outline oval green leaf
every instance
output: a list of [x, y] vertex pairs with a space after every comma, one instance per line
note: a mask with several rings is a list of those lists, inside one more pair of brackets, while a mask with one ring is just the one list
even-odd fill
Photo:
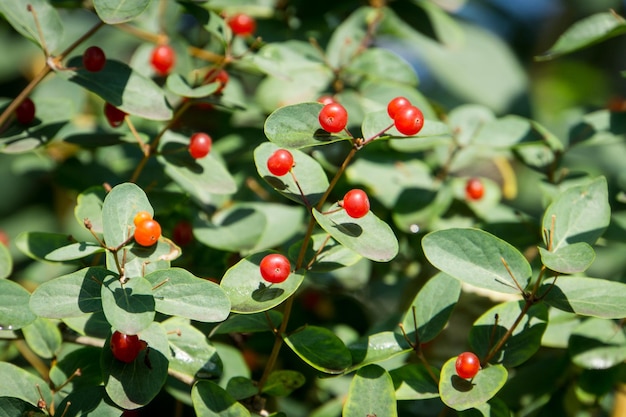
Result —
[[397, 416], [397, 405], [395, 395], [395, 391], [392, 379], [385, 369], [377, 365], [372, 364], [360, 369], [353, 378], [343, 410], [342, 416], [347, 417], [382, 416], [392, 417]]
[[118, 417], [123, 410], [111, 403], [111, 401], [105, 391], [105, 387], [96, 385], [83, 388], [72, 392], [57, 405], [57, 410], [63, 410], [64, 417], [78, 417], [87, 415], [97, 417]]
[[102, 234], [103, 230], [102, 223], [102, 213], [103, 203], [107, 193], [103, 186], [95, 186], [89, 188], [78, 195], [77, 200], [77, 204], [74, 211], [75, 217], [80, 225], [84, 225], [86, 219], [90, 221], [92, 231], [98, 234]]
[[[0, 14], [4, 15], [7, 22], [18, 32], [38, 45], [43, 48], [41, 35], [37, 27], [37, 21], [49, 52], [54, 53], [57, 49], [63, 40], [64, 26], [57, 11], [47, 0], [29, 0], [27, 4], [21, 0], [5, 0], [0, 2]], [[25, 5], [29, 4], [37, 15], [37, 20], [33, 16], [33, 12], [29, 11]]]
[[211, 83], [197, 87], [191, 86], [186, 79], [184, 79], [181, 74], [173, 73], [168, 76], [166, 83], [168, 89], [178, 95], [183, 97], [198, 98], [209, 96], [217, 91], [221, 85], [216, 82]]
[[[319, 273], [329, 272], [356, 264], [362, 257], [358, 254], [330, 237], [328, 233], [318, 233], [311, 236], [311, 243], [307, 248], [304, 259], [315, 259], [308, 272]], [[300, 241], [289, 248], [289, 256], [295, 259], [298, 255], [304, 241]]]
[[57, 354], [62, 342], [62, 336], [57, 324], [53, 322], [49, 319], [40, 317], [30, 324], [22, 329], [24, 336], [26, 342], [33, 352], [42, 358], [51, 359]]
[[202, 380], [195, 383], [192, 388], [191, 395], [195, 413], [199, 417], [250, 417], [250, 413], [242, 404], [238, 402], [223, 389], [219, 385], [207, 380]]
[[26, 289], [16, 282], [8, 280], [0, 280], [0, 330], [14, 330], [22, 328], [30, 324], [37, 318], [29, 308], [29, 302], [31, 295]]
[[586, 369], [607, 369], [622, 363], [626, 360], [626, 334], [619, 325], [610, 320], [595, 318], [589, 318], [583, 322], [575, 329], [570, 337], [568, 349], [573, 363]]
[[330, 374], [338, 374], [343, 372], [352, 364], [352, 358], [350, 352], [343, 342], [335, 333], [328, 329], [316, 326], [305, 326], [284, 337], [285, 343], [305, 362], [314, 368], [322, 372]]
[[502, 365], [492, 365], [480, 370], [476, 376], [471, 380], [467, 380], [459, 377], [456, 373], [455, 364], [457, 357], [455, 356], [447, 361], [442, 367], [439, 385], [439, 390], [442, 401], [448, 406], [458, 411], [461, 411], [477, 407], [487, 402], [498, 393], [507, 380], [508, 372]]
[[355, 370], [372, 363], [381, 362], [412, 350], [413, 349], [402, 335], [390, 331], [386, 331], [365, 336], [348, 346], [352, 359], [352, 365], [346, 372]]
[[37, 406], [40, 396], [37, 387], [39, 387], [47, 404], [51, 404], [52, 399], [52, 395], [48, 384], [40, 378], [27, 371], [7, 362], [0, 362], [0, 375], [3, 375], [0, 379], [0, 397], [14, 397], [29, 403], [34, 406]]
[[114, 187], [107, 195], [104, 201], [102, 211], [103, 236], [106, 244], [110, 247], [116, 247], [128, 241], [134, 230], [134, 218], [139, 211], [146, 211], [153, 216], [153, 209], [144, 191], [136, 185], [131, 183], [124, 183]]
[[364, 257], [374, 261], [383, 262], [387, 262], [394, 258], [398, 252], [398, 242], [395, 235], [389, 225], [380, 219], [371, 211], [361, 218], [356, 219], [348, 216], [344, 209], [328, 214], [323, 214], [314, 208], [313, 214], [318, 224], [336, 240], [350, 249]]
[[[439, 397], [438, 385], [423, 364], [408, 364], [398, 368], [394, 369], [389, 372], [394, 384], [396, 400], [421, 400]], [[439, 369], [432, 367], [430, 369], [435, 376], [439, 377]]]
[[283, 283], [270, 284], [261, 277], [259, 264], [263, 258], [273, 252], [265, 251], [244, 258], [226, 272], [219, 284], [225, 291], [231, 302], [231, 311], [236, 313], [249, 314], [266, 311], [280, 304], [292, 295], [300, 286], [304, 278], [304, 273], [293, 271]]
[[145, 278], [139, 277], [132, 278], [123, 284], [115, 277], [106, 279], [101, 287], [102, 306], [105, 316], [113, 328], [125, 334], [136, 334], [147, 328], [152, 322], [155, 316], [155, 300], [152, 291], [152, 286]]
[[[281, 324], [283, 316], [280, 312], [274, 310], [270, 310], [265, 312], [252, 314], [231, 314], [227, 320], [221, 323], [212, 330], [211, 334], [243, 333], [271, 332]], [[271, 323], [268, 320], [268, 315]]]
[[[422, 239], [422, 247], [427, 258], [434, 266], [453, 277], [478, 287], [511, 294], [520, 293], [517, 284], [523, 289], [527, 286], [531, 276], [531, 268], [528, 262], [518, 250], [506, 242], [486, 232], [476, 229], [450, 229], [431, 232]], [[509, 271], [514, 276], [515, 280], [510, 276]]]
[[538, 247], [542, 262], [545, 266], [554, 271], [566, 274], [570, 274], [582, 272], [589, 268], [595, 259], [595, 252], [591, 246], [585, 242], [578, 242], [567, 246], [563, 246], [556, 251], [549, 251], [544, 248]]
[[220, 322], [226, 319], [230, 312], [230, 300], [222, 288], [213, 282], [199, 278], [182, 268], [172, 268], [158, 271], [147, 274], [145, 278], [154, 289], [155, 309], [163, 314], [174, 315], [202, 322]]
[[299, 372], [288, 370], [279, 370], [271, 373], [268, 378], [266, 383], [263, 387], [263, 393], [274, 396], [288, 396], [295, 390], [301, 387], [306, 381], [305, 376]]
[[98, 15], [105, 23], [112, 25], [126, 22], [132, 20], [140, 15], [147, 8], [151, 1], [152, 0], [94, 0], [93, 4]]

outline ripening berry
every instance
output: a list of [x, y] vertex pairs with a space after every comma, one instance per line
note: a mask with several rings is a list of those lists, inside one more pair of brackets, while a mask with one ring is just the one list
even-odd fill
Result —
[[107, 120], [112, 127], [119, 127], [123, 123], [126, 113], [107, 102], [104, 108], [104, 113]]
[[288, 277], [290, 273], [291, 267], [289, 260], [283, 255], [274, 253], [266, 256], [260, 261], [260, 272], [264, 280], [265, 280], [271, 283], [280, 283], [285, 281]]
[[139, 211], [135, 216], [133, 220], [135, 226], [139, 226], [143, 221], [152, 219], [152, 215], [147, 211]]
[[328, 132], [333, 133], [337, 133], [341, 131], [347, 126], [348, 114], [345, 108], [340, 104], [335, 102], [325, 105], [321, 110], [319, 116], [319, 121], [322, 128]]
[[484, 186], [481, 180], [477, 178], [471, 178], [467, 181], [465, 189], [466, 198], [470, 200], [480, 200], [483, 196], [485, 191]]
[[344, 209], [349, 216], [353, 218], [360, 218], [364, 216], [369, 212], [370, 206], [369, 200], [367, 194], [363, 190], [357, 189], [352, 189], [346, 193], [342, 201], [339, 203]]
[[156, 221], [152, 219], [147, 219], [149, 220], [145, 220], [135, 227], [134, 238], [136, 242], [140, 245], [145, 246], [152, 246], [157, 242], [161, 235], [161, 228], [160, 224]]
[[400, 96], [393, 98], [388, 104], [387, 109], [388, 115], [394, 120], [395, 116], [400, 109], [411, 105], [410, 101], [404, 97]]
[[402, 134], [410, 136], [417, 134], [422, 128], [424, 124], [424, 119], [421, 110], [414, 106], [406, 106], [398, 109], [394, 118], [394, 123], [397, 130]]
[[239, 13], [232, 16], [228, 18], [227, 23], [231, 29], [234, 34], [240, 36], [249, 36], [255, 33], [256, 27], [256, 23], [255, 19], [248, 15], [243, 13]]
[[198, 132], [191, 136], [189, 147], [189, 152], [194, 159], [202, 158], [209, 154], [211, 148], [212, 142], [212, 138], [207, 134], [202, 132]]
[[128, 363], [132, 362], [138, 355], [144, 346], [137, 335], [127, 335], [115, 330], [111, 338], [111, 344], [110, 344], [113, 356], [117, 359], [123, 362]]
[[36, 108], [34, 103], [31, 99], [27, 97], [18, 106], [15, 111], [16, 117], [19, 123], [24, 125], [28, 125], [34, 120], [35, 116]]
[[106, 57], [102, 49], [97, 46], [91, 46], [84, 51], [82, 59], [84, 68], [90, 72], [97, 72], [101, 71], [104, 67], [106, 63]]
[[290, 171], [294, 164], [293, 155], [288, 150], [284, 149], [278, 149], [268, 158], [267, 163], [267, 167], [270, 172], [271, 173], [276, 176], [282, 176], [286, 174]]
[[153, 68], [158, 75], [163, 76], [168, 75], [175, 63], [176, 59], [176, 54], [173, 48], [166, 44], [162, 44], [155, 47], [152, 52], [150, 62]]
[[455, 365], [456, 372], [458, 376], [465, 379], [469, 379], [474, 377], [478, 372], [480, 368], [480, 361], [474, 353], [470, 352], [463, 352], [457, 357]]
[[336, 102], [333, 96], [329, 95], [323, 95], [318, 98], [317, 101], [318, 102], [324, 105], [330, 104]]

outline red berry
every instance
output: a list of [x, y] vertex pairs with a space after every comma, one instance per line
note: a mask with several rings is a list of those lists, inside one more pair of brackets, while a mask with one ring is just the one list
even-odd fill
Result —
[[129, 363], [135, 359], [144, 346], [137, 335], [127, 335], [115, 330], [111, 338], [111, 349], [114, 357], [122, 362]]
[[206, 83], [210, 83], [217, 82], [221, 84], [215, 92], [215, 94], [221, 93], [228, 83], [229, 79], [228, 73], [223, 69], [218, 70], [216, 69], [212, 69], [205, 75], [204, 80]]
[[10, 242], [9, 235], [8, 237], [7, 233], [2, 230], [0, 230], [0, 243], [8, 247]]
[[34, 102], [28, 97], [22, 101], [16, 109], [15, 112], [18, 122], [24, 125], [28, 125], [34, 120], [35, 116], [35, 110], [36, 110]]
[[484, 194], [484, 187], [483, 182], [476, 178], [470, 178], [467, 182], [465, 187], [466, 197], [471, 200], [478, 200], [482, 198]]
[[405, 135], [415, 135], [422, 129], [424, 122], [423, 114], [416, 106], [407, 106], [399, 108], [397, 111], [394, 118], [394, 123], [397, 130]]
[[104, 113], [109, 123], [113, 127], [119, 127], [125, 119], [126, 113], [107, 102], [104, 108]]
[[193, 228], [191, 223], [187, 221], [183, 220], [176, 224], [173, 230], [172, 237], [175, 243], [180, 246], [186, 246], [190, 244], [193, 240]]
[[190, 141], [189, 147], [189, 151], [192, 157], [195, 159], [203, 158], [210, 153], [212, 142], [212, 138], [208, 134], [201, 132], [192, 135]]
[[286, 280], [290, 273], [291, 267], [289, 260], [284, 256], [280, 254], [269, 254], [262, 259], [260, 265], [260, 272], [264, 280], [265, 280], [271, 283], [280, 283]]
[[294, 160], [292, 154], [288, 150], [284, 149], [278, 149], [268, 158], [267, 163], [267, 167], [270, 172], [271, 173], [276, 176], [282, 176], [286, 174], [290, 171], [294, 164]]
[[152, 219], [152, 215], [147, 211], [139, 211], [135, 216], [133, 220], [133, 222], [135, 226], [139, 226], [143, 221]]
[[228, 18], [227, 23], [235, 35], [244, 36], [250, 36], [255, 32], [256, 28], [256, 23], [255, 19], [248, 15], [241, 13], [232, 16]]
[[345, 210], [348, 215], [353, 218], [360, 218], [364, 216], [369, 212], [370, 206], [369, 200], [367, 194], [363, 190], [357, 189], [352, 189], [345, 194], [343, 201], [339, 203]]
[[153, 68], [158, 75], [163, 76], [167, 75], [173, 67], [176, 59], [176, 55], [174, 49], [168, 45], [165, 44], [156, 46], [152, 52], [150, 62]]
[[323, 95], [318, 98], [317, 101], [318, 102], [324, 105], [331, 104], [336, 102], [333, 96], [327, 95]]
[[135, 227], [134, 238], [137, 243], [143, 246], [152, 246], [157, 242], [161, 235], [161, 229], [160, 224], [156, 221], [152, 219], [148, 219], [140, 223]]
[[467, 379], [473, 378], [478, 372], [480, 368], [480, 362], [478, 358], [474, 353], [470, 352], [464, 352], [459, 355], [456, 360], [455, 366], [457, 375], [462, 378]]
[[348, 115], [346, 109], [341, 104], [334, 102], [324, 106], [320, 112], [319, 117], [319, 121], [322, 128], [327, 131], [333, 133], [337, 133], [343, 130], [347, 126]]
[[394, 98], [388, 103], [387, 110], [389, 116], [394, 120], [395, 116], [400, 109], [411, 105], [410, 101], [404, 97], [400, 96]]
[[91, 46], [84, 51], [83, 56], [83, 65], [86, 70], [92, 72], [98, 72], [102, 70], [105, 65], [106, 61], [106, 57], [102, 49], [97, 46]]

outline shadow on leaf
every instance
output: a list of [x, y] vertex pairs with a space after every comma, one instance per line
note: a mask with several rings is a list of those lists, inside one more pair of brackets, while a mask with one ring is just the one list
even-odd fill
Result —
[[472, 382], [465, 379], [461, 378], [457, 375], [452, 375], [451, 378], [451, 383], [454, 388], [458, 391], [463, 392], [468, 392], [472, 390], [475, 384], [472, 383]]
[[161, 150], [161, 154], [167, 162], [173, 165], [186, 168], [192, 172], [200, 175], [205, 169], [199, 164], [196, 161], [189, 153], [185, 144], [174, 142], [169, 142], [164, 145]]
[[342, 223], [340, 224], [335, 224], [333, 227], [337, 228], [339, 231], [351, 237], [356, 237], [354, 238], [361, 236], [363, 232], [363, 230], [361, 226], [355, 223]]
[[252, 293], [252, 297], [255, 301], [259, 302], [263, 302], [272, 300], [277, 298], [284, 293], [284, 289], [268, 286], [263, 283], [259, 283], [259, 288]]

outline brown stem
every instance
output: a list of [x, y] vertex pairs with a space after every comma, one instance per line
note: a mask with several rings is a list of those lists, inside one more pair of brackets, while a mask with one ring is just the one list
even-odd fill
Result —
[[530, 308], [533, 304], [532, 299], [527, 299], [520, 313], [513, 324], [488, 354], [481, 362], [481, 366], [484, 367], [497, 353], [504, 345], [512, 335], [516, 328], [519, 324]]
[[50, 381], [49, 374], [50, 370], [48, 366], [33, 352], [24, 340], [18, 339], [13, 342], [16, 347], [20, 353], [24, 358], [41, 376], [48, 384]]

